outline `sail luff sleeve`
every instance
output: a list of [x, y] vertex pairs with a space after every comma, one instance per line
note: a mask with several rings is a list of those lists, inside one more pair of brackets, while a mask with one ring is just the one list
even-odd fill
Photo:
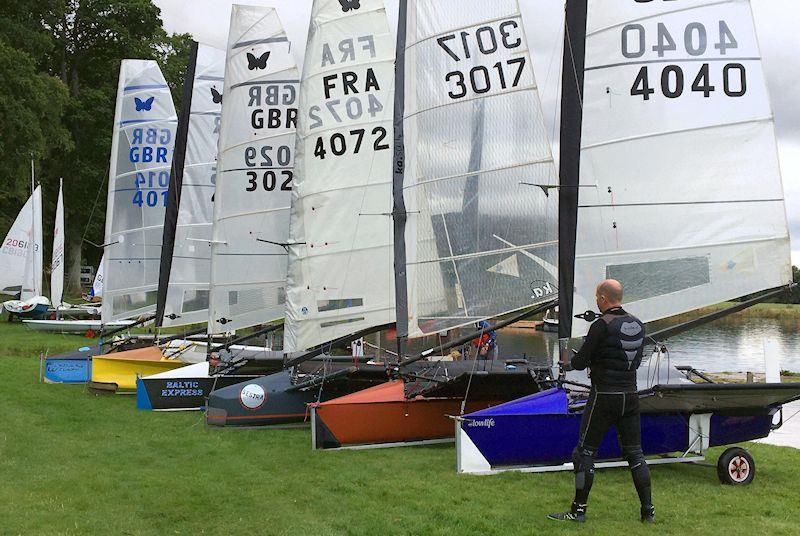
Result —
[[402, 355], [401, 347], [401, 341], [408, 336], [408, 288], [407, 284], [405, 230], [407, 218], [403, 187], [405, 171], [405, 142], [404, 138], [405, 88], [405, 55], [407, 27], [408, 0], [400, 0], [396, 52], [395, 76], [394, 125], [393, 205], [394, 227], [394, 248], [396, 320], [398, 348], [398, 355]]
[[191, 115], [191, 107], [197, 59], [198, 42], [192, 41], [187, 69], [184, 80], [181, 112], [178, 123], [168, 191], [163, 233], [157, 297], [156, 326], [161, 327], [163, 323], [173, 255], [179, 208], [189, 126]]
[[572, 329], [573, 300], [575, 269], [576, 233], [578, 210], [583, 109], [583, 95], [587, 10], [587, 0], [567, 0], [566, 7], [562, 76], [559, 178], [559, 258], [559, 338], [564, 339], [570, 337]]

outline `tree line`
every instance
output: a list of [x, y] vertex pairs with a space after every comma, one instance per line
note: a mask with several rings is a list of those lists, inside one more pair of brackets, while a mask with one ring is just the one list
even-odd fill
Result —
[[[103, 252], [90, 243], [102, 244], [104, 236], [107, 180], [119, 67], [122, 58], [151, 59], [158, 61], [175, 100], [176, 110], [180, 109], [181, 90], [192, 38], [187, 34], [167, 35], [160, 18], [160, 9], [149, 0], [4, 0], [0, 17], [0, 185], [0, 238], [4, 237], [30, 193], [30, 161], [33, 157], [43, 193], [44, 260], [49, 265], [55, 207], [60, 176], [64, 178], [64, 187], [67, 290], [78, 291], [81, 264], [97, 265]], [[776, 300], [785, 303], [800, 303], [800, 290]], [[800, 270], [794, 266], [794, 281], [800, 283]]]
[[66, 262], [68, 291], [78, 291], [81, 264], [98, 265], [102, 251], [89, 243], [102, 244], [104, 235], [107, 181], [119, 68], [122, 58], [151, 59], [158, 61], [171, 90], [178, 110], [191, 40], [188, 34], [167, 34], [163, 27], [159, 8], [149, 0], [4, 0], [0, 16], [0, 183], [0, 239], [4, 237], [30, 193], [30, 160], [34, 160], [37, 180], [43, 189], [44, 265], [49, 266], [54, 216], [60, 177], [64, 179]]

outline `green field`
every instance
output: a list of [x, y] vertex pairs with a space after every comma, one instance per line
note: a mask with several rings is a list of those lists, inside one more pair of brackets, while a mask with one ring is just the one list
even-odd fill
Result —
[[[538, 475], [509, 474], [490, 477], [459, 476], [454, 472], [455, 456], [453, 446], [357, 451], [311, 452], [309, 430], [222, 430], [205, 428], [200, 413], [153, 413], [137, 411], [132, 396], [95, 397], [79, 386], [38, 384], [39, 351], [71, 349], [87, 341], [75, 336], [35, 336], [18, 325], [0, 324], [0, 354], [4, 366], [0, 379], [0, 534], [114, 533], [119, 534], [447, 534], [536, 534], [544, 532], [602, 534], [797, 534], [797, 499], [800, 495], [800, 451], [761, 445], [751, 445], [759, 469], [752, 486], [737, 488], [719, 485], [713, 467], [681, 465], [652, 468], [658, 519], [657, 528], [640, 526], [636, 498], [627, 469], [598, 470], [586, 526], [561, 525], [544, 519], [545, 513], [568, 507], [573, 479], [569, 473]], [[715, 462], [718, 450], [710, 454]]]

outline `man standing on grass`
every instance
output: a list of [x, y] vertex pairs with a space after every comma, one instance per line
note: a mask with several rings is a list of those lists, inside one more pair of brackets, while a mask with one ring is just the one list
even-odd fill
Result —
[[622, 308], [623, 287], [618, 281], [610, 279], [599, 284], [596, 291], [596, 304], [603, 315], [591, 325], [581, 350], [572, 357], [570, 367], [577, 370], [590, 369], [591, 388], [581, 421], [579, 439], [573, 455], [576, 488], [574, 500], [570, 511], [547, 515], [549, 519], [579, 522], [584, 522], [589, 494], [593, 483], [595, 456], [602, 440], [612, 425], [616, 427], [623, 457], [627, 460], [641, 504], [641, 522], [653, 523], [655, 511], [651, 499], [651, 483], [649, 470], [642, 451], [639, 403], [636, 372], [642, 360], [645, 332], [644, 324]]

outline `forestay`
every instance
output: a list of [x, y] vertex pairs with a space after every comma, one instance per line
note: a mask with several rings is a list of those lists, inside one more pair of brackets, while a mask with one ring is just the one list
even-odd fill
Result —
[[63, 298], [64, 270], [64, 218], [63, 195], [63, 179], [59, 180], [59, 192], [56, 209], [51, 262], [51, 303], [54, 307], [58, 307], [62, 304]]
[[155, 312], [164, 217], [177, 119], [171, 94], [157, 63], [149, 60], [123, 60], [121, 64], [112, 143], [106, 219], [104, 267], [104, 295], [101, 318], [103, 323]]
[[291, 215], [288, 283], [284, 348], [299, 351], [368, 328], [394, 322], [392, 207], [392, 136], [395, 47], [383, 0], [364, 0], [350, 7], [326, 0], [316, 0], [313, 5], [300, 97], [295, 181]]
[[[687, 0], [680, 2], [624, 2], [596, 0], [589, 4], [586, 56], [580, 200], [577, 234], [575, 313], [593, 308], [595, 285], [606, 277], [619, 279], [626, 288], [625, 306], [646, 322], [791, 282], [789, 240], [773, 122], [749, 1]], [[572, 336], [583, 335], [589, 327], [587, 322], [575, 321]]]
[[225, 63], [225, 52], [199, 43], [197, 50], [184, 162], [173, 248], [171, 259], [162, 326], [172, 326], [206, 322], [208, 317], [213, 201], [217, 169], [217, 151], [221, 120]]
[[278, 319], [284, 316], [289, 214], [292, 184], [299, 75], [290, 53], [290, 45], [275, 9], [249, 6], [233, 6], [226, 63], [224, 97], [220, 139], [220, 156], [214, 206], [209, 333], [221, 333]]
[[[23, 294], [27, 295], [23, 299], [29, 298], [41, 294], [36, 289], [41, 289], [41, 269], [39, 273], [38, 286], [33, 270], [34, 264], [42, 267], [41, 220], [41, 187], [36, 187], [33, 193], [23, 206], [5, 238], [0, 249], [0, 293], [12, 295], [19, 293], [25, 287]], [[29, 273], [25, 273], [28, 266], [30, 267]], [[38, 222], [38, 231], [35, 223]]]
[[[405, 77], [404, 92], [397, 95], [404, 107], [405, 166], [395, 164], [402, 182], [407, 223], [405, 233], [407, 271], [409, 336], [433, 333], [524, 308], [553, 298], [557, 293], [557, 177], [534, 74], [517, 1], [408, 0], [405, 34]], [[402, 308], [398, 307], [398, 330], [402, 331]]]

